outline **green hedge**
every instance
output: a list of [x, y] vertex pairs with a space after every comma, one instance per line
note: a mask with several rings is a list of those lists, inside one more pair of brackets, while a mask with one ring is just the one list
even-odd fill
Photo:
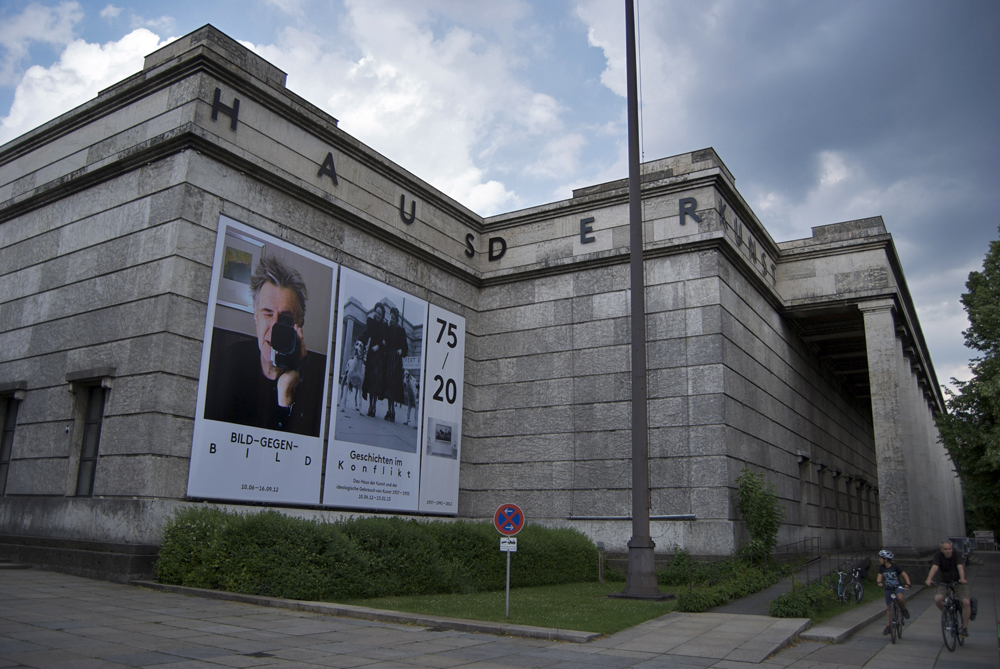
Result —
[[[423, 523], [393, 518], [363, 518], [333, 524], [289, 517], [272, 510], [248, 515], [229, 513], [213, 507], [192, 507], [177, 512], [164, 528], [164, 538], [156, 568], [156, 580], [165, 583], [295, 599], [328, 600], [401, 595], [502, 590], [505, 583], [506, 558], [499, 550], [499, 536], [490, 523], [442, 522]], [[518, 536], [518, 552], [511, 557], [511, 587], [523, 587], [597, 580], [597, 549], [580, 531], [528, 525]]]
[[683, 591], [678, 594], [676, 610], [684, 612], [701, 612], [715, 606], [721, 606], [734, 599], [738, 599], [765, 589], [778, 582], [779, 577], [776, 571], [754, 567], [750, 567], [732, 575], [711, 586], [700, 586], [687, 591]]
[[769, 614], [774, 617], [791, 618], [811, 618], [814, 613], [837, 598], [827, 579], [820, 579], [808, 585], [795, 588], [794, 592], [791, 590], [772, 600], [769, 606]]
[[683, 549], [676, 548], [670, 563], [667, 567], [656, 572], [657, 580], [659, 585], [668, 586], [676, 586], [689, 584], [691, 571], [690, 570], [691, 562], [689, 552]]
[[740, 577], [750, 572], [757, 573], [769, 573], [778, 569], [777, 565], [772, 560], [738, 553], [730, 558], [706, 563], [693, 562], [685, 549], [676, 548], [670, 563], [667, 567], [656, 572], [658, 583], [663, 586], [672, 586], [689, 585], [692, 581], [696, 585], [704, 585], [713, 586], [724, 581]]

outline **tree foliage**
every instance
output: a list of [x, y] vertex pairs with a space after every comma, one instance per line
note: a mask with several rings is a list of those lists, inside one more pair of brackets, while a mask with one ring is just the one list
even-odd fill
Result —
[[937, 422], [942, 441], [949, 452], [962, 481], [969, 530], [985, 529], [1000, 530], [1000, 241], [992, 241], [984, 262], [983, 271], [970, 273], [961, 301], [966, 311], [970, 326], [963, 334], [967, 345], [983, 354], [971, 361], [972, 378], [967, 382], [951, 379], [958, 392], [946, 390], [949, 414], [938, 415]]
[[745, 522], [751, 541], [749, 545], [743, 548], [748, 552], [771, 551], [777, 544], [777, 535], [784, 519], [784, 509], [780, 504], [774, 484], [766, 481], [763, 473], [755, 473], [745, 466], [737, 480], [738, 492], [737, 507]]

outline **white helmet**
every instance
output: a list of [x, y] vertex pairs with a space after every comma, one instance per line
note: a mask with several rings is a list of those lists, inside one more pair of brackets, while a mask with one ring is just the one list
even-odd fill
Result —
[[880, 558], [891, 560], [894, 558], [894, 554], [891, 551], [883, 549], [878, 554]]

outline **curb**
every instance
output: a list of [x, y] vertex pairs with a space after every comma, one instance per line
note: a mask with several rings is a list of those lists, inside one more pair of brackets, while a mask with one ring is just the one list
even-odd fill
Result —
[[[838, 644], [842, 643], [859, 630], [879, 618], [885, 616], [885, 608], [882, 602], [870, 602], [866, 607], [876, 603], [880, 605], [873, 613], [867, 614], [846, 628], [836, 624], [837, 617], [848, 616], [857, 613], [858, 609], [836, 617], [799, 635], [802, 640], [825, 642]], [[925, 586], [921, 585], [912, 586], [906, 600], [910, 600], [921, 592]]]
[[421, 614], [391, 611], [336, 603], [294, 600], [156, 583], [151, 581], [130, 581], [129, 585], [196, 597], [264, 606], [387, 623], [418, 625], [444, 630], [449, 630], [578, 643], [585, 643], [601, 638], [602, 634], [573, 630], [563, 630], [532, 626], [459, 619]]

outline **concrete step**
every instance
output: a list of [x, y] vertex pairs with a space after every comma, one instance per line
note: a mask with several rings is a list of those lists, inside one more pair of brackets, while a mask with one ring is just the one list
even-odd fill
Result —
[[[832, 643], [842, 643], [856, 632], [875, 620], [886, 615], [886, 606], [883, 596], [874, 601], [859, 606], [848, 612], [830, 619], [800, 634], [800, 638], [805, 640]], [[915, 585], [906, 592], [906, 600], [909, 601], [924, 589], [924, 585]]]
[[14, 562], [6, 559], [0, 558], [0, 570], [27, 569], [31, 569], [31, 565], [20, 563]]

